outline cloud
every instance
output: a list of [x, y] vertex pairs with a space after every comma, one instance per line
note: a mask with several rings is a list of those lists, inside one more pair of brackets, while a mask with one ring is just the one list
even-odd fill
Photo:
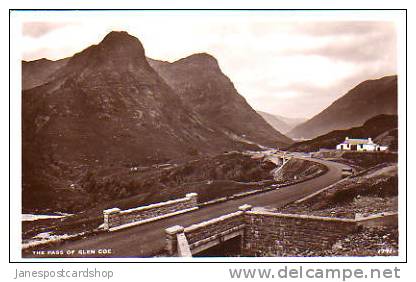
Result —
[[[375, 29], [375, 23], [369, 24], [369, 26], [362, 24], [353, 24], [353, 28], [347, 28], [344, 30], [337, 33], [335, 32], [336, 28], [330, 29], [333, 33], [323, 30], [324, 35], [330, 35], [331, 39], [319, 46], [310, 48], [309, 46], [295, 47], [289, 49], [283, 50], [281, 54], [288, 55], [310, 55], [323, 56], [337, 61], [341, 60], [345, 61], [362, 63], [365, 62], [371, 62], [375, 60], [389, 59], [393, 62], [395, 61], [396, 45], [396, 35], [389, 25], [382, 24], [383, 28]], [[362, 30], [354, 35], [351, 31]], [[348, 26], [344, 22], [344, 26]], [[316, 31], [312, 34], [316, 35]]]
[[366, 36], [370, 34], [379, 33], [390, 32], [394, 32], [394, 24], [390, 22], [382, 21], [324, 21], [318, 22], [305, 21], [301, 22], [294, 23], [288, 26], [288, 30], [291, 32], [305, 34], [312, 36], [331, 36], [350, 35], [355, 37], [358, 36]]
[[33, 37], [34, 38], [38, 38], [43, 36], [57, 29], [59, 29], [68, 25], [70, 24], [68, 23], [61, 23], [41, 22], [25, 22], [27, 23], [23, 23], [22, 30], [22, 34], [25, 36]]

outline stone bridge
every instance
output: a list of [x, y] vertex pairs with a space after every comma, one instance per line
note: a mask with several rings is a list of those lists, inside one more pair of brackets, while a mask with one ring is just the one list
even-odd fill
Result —
[[292, 158], [293, 158], [292, 154], [285, 152], [273, 150], [274, 151], [258, 152], [254, 152], [251, 154], [250, 155], [255, 158], [264, 158], [269, 160], [274, 163], [278, 166], [282, 166], [284, 164]]
[[186, 228], [178, 225], [166, 229], [167, 249], [169, 255], [187, 256], [191, 256], [229, 240], [239, 236], [243, 237], [245, 225], [243, 216], [245, 211], [252, 208], [248, 205], [244, 205], [239, 208], [239, 211], [232, 213], [197, 224], [192, 225]]
[[[286, 163], [288, 161], [293, 157], [291, 154], [284, 152], [277, 152], [268, 157], [270, 160], [274, 162], [278, 165], [282, 165]], [[277, 164], [276, 162], [277, 160]]]
[[184, 228], [183, 226], [176, 225], [166, 229], [166, 251], [171, 256], [177, 256], [190, 257], [232, 239], [240, 237], [241, 256], [282, 256], [295, 250], [302, 251], [312, 249], [324, 250], [332, 247], [334, 243], [348, 234], [356, 231], [360, 226], [391, 225], [397, 224], [397, 213], [387, 213], [353, 219], [276, 213], [260, 209], [252, 210], [251, 205], [244, 205], [239, 207], [238, 211], [228, 214]]

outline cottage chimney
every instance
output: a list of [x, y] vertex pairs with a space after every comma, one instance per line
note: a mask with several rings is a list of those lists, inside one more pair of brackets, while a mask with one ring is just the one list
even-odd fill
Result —
[[368, 138], [368, 142], [371, 143], [372, 143], [372, 138]]

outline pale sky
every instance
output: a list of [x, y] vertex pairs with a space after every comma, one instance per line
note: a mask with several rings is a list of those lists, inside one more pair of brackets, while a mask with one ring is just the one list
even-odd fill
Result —
[[98, 44], [110, 30], [124, 30], [137, 37], [142, 43], [148, 57], [172, 62], [197, 52], [206, 52], [216, 57], [222, 70], [231, 80], [240, 94], [244, 96], [254, 109], [289, 117], [304, 117], [309, 118], [318, 113], [361, 81], [396, 74], [396, 32], [394, 23], [385, 21], [337, 21], [337, 17], [327, 20], [282, 16], [267, 12], [255, 15], [226, 12], [199, 13], [166, 11], [162, 12], [126, 12], [122, 13], [108, 12], [105, 16], [97, 12], [90, 14], [84, 11], [72, 14], [68, 12], [63, 16], [45, 14], [23, 22], [21, 46], [23, 60], [32, 60], [45, 57], [53, 60], [71, 56], [93, 44]]

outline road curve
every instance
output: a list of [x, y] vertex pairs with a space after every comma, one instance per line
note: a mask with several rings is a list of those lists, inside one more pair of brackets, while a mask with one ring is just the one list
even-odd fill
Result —
[[[307, 160], [315, 161], [323, 164], [328, 167], [328, 172], [316, 178], [301, 183], [295, 184], [271, 191], [224, 202], [198, 209], [198, 210], [153, 222], [114, 232], [102, 233], [82, 239], [74, 241], [67, 241], [56, 247], [39, 247], [39, 250], [45, 249], [49, 249], [64, 251], [64, 255], [48, 255], [46, 256], [23, 253], [23, 257], [100, 257], [150, 257], [161, 253], [165, 246], [165, 235], [164, 230], [168, 227], [175, 225], [181, 225], [185, 227], [189, 225], [210, 219], [228, 213], [236, 211], [238, 207], [244, 204], [249, 204], [253, 206], [257, 206], [278, 208], [296, 200], [306, 196], [334, 183], [341, 179], [341, 170], [347, 165], [313, 158], [304, 158]], [[99, 249], [111, 249], [111, 254], [101, 255], [97, 254]], [[90, 250], [95, 250], [96, 254], [78, 254], [81, 250], [85, 251]], [[65, 255], [67, 250], [75, 250], [75, 255]]]

